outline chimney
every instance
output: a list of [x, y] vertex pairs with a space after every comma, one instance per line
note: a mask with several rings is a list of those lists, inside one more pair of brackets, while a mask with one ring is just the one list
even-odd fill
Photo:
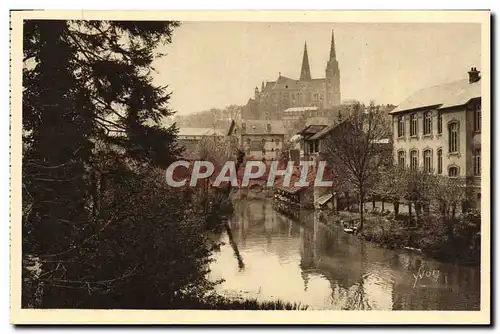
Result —
[[471, 67], [470, 71], [468, 72], [469, 78], [469, 83], [471, 84], [476, 82], [480, 80], [480, 71], [477, 71], [476, 67]]

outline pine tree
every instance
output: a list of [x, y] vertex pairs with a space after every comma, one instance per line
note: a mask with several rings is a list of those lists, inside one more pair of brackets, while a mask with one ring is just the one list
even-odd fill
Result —
[[[106, 271], [100, 235], [110, 224], [129, 219], [136, 223], [140, 218], [155, 221], [140, 211], [130, 211], [126, 217], [116, 217], [116, 205], [126, 203], [125, 198], [145, 198], [139, 181], [123, 186], [146, 175], [140, 166], [163, 167], [178, 156], [175, 127], [165, 128], [161, 126], [162, 118], [173, 114], [168, 108], [169, 94], [166, 87], [159, 87], [153, 84], [152, 63], [160, 54], [155, 53], [159, 45], [170, 43], [173, 29], [178, 26], [178, 22], [72, 21], [43, 21], [27, 20], [24, 24], [23, 121], [23, 213], [23, 255], [35, 255], [42, 261], [46, 275], [41, 282], [45, 283], [43, 307], [65, 307], [72, 306], [95, 289], [85, 277], [94, 277], [95, 281], [108, 275], [125, 277], [131, 264], [118, 261], [111, 271]], [[122, 254], [121, 241], [109, 236], [110, 254]], [[23, 305], [33, 305], [30, 287], [23, 289]], [[181, 205], [177, 204], [179, 212], [171, 214], [166, 226], [182, 218]], [[109, 200], [106, 207], [101, 210], [102, 201], [122, 195], [122, 203]], [[169, 204], [164, 201], [152, 205], [164, 207]], [[118, 188], [107, 191], [109, 183]], [[131, 229], [135, 229], [137, 224], [128, 223]]]

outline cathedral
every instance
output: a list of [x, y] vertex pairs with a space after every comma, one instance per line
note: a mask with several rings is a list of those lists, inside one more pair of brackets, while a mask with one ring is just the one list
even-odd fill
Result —
[[326, 66], [324, 78], [312, 78], [310, 70], [307, 48], [307, 44], [305, 43], [302, 63], [299, 80], [294, 79], [283, 76], [280, 73], [276, 81], [262, 83], [261, 88], [255, 87], [254, 97], [250, 99], [243, 109], [242, 116], [243, 119], [263, 120], [282, 120], [284, 111], [290, 108], [319, 109], [328, 109], [341, 104], [340, 85], [340, 72], [335, 50], [334, 35], [332, 30], [330, 50], [330, 56]]

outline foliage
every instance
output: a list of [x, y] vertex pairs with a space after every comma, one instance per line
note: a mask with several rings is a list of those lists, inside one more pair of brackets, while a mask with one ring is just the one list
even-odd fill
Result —
[[381, 217], [377, 217], [367, 218], [365, 227], [360, 235], [365, 240], [376, 243], [387, 248], [403, 248], [407, 247], [420, 250], [430, 256], [449, 262], [474, 263], [479, 263], [480, 257], [480, 229], [481, 219], [479, 212], [469, 211], [455, 218], [443, 219], [442, 217], [430, 214], [422, 217], [420, 226], [417, 228], [411, 228], [397, 217], [397, 219], [385, 219]]
[[357, 190], [361, 223], [359, 230], [363, 228], [363, 203], [368, 190], [380, 172], [390, 160], [391, 150], [390, 145], [384, 144], [383, 140], [391, 138], [390, 128], [387, 123], [387, 119], [382, 110], [372, 103], [368, 108], [358, 104], [354, 105], [342, 116], [342, 120], [333, 130], [325, 141], [323, 152], [336, 177], [342, 180], [344, 184], [349, 184]]
[[436, 213], [443, 219], [454, 219], [457, 209], [465, 197], [465, 189], [459, 180], [446, 177], [425, 172], [419, 169], [413, 170], [398, 166], [394, 166], [381, 173], [374, 186], [373, 193], [394, 201], [407, 201], [414, 204], [418, 222], [421, 218], [422, 208], [426, 214], [431, 212]]
[[[214, 285], [206, 279], [210, 253], [213, 246], [204, 236], [204, 224], [200, 217], [194, 216], [190, 210], [190, 194], [188, 189], [181, 190], [169, 188], [163, 181], [163, 171], [146, 168], [132, 170], [116, 163], [107, 172], [106, 189], [101, 192], [101, 207], [93, 219], [92, 230], [80, 244], [61, 253], [41, 256], [45, 274], [41, 280], [44, 287], [44, 307], [117, 308], [167, 308], [187, 295], [201, 298]], [[110, 157], [104, 156], [103, 160], [109, 161]]]
[[152, 61], [160, 55], [156, 51], [158, 46], [170, 42], [173, 29], [178, 26], [178, 22], [163, 22], [28, 20], [24, 22], [23, 121], [23, 306], [47, 308], [167, 308], [184, 298], [202, 298], [214, 285], [205, 279], [212, 245], [204, 236], [203, 217], [194, 214], [190, 207], [193, 194], [187, 189], [173, 191], [164, 184], [164, 175], [161, 169], [177, 158], [181, 151], [176, 143], [176, 127], [162, 128], [162, 119], [173, 114], [168, 107], [170, 95], [166, 87], [155, 86], [152, 81]]
[[433, 200], [432, 204], [436, 212], [439, 212], [443, 219], [454, 219], [458, 207], [465, 198], [465, 187], [461, 184], [460, 180], [455, 179], [443, 176], [435, 176], [434, 182], [432, 188], [430, 189], [430, 193]]
[[256, 299], [252, 298], [248, 299], [230, 299], [225, 297], [219, 296], [207, 298], [204, 303], [194, 308], [203, 309], [232, 310], [307, 310], [309, 306], [298, 303], [294, 303], [288, 302], [282, 300], [272, 301], [260, 301]]

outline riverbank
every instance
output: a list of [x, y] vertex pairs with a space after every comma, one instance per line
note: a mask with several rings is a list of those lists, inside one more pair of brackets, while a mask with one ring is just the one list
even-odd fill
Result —
[[230, 298], [223, 296], [217, 296], [209, 301], [199, 302], [196, 306], [192, 306], [197, 303], [190, 302], [188, 308], [189, 309], [221, 310], [307, 310], [309, 306], [298, 303], [293, 303], [280, 300], [274, 301], [260, 301], [254, 298], [247, 299], [241, 298]]
[[[418, 252], [441, 261], [451, 263], [458, 263], [468, 265], [478, 265], [480, 261], [480, 235], [478, 234], [480, 218], [469, 215], [461, 215], [452, 222], [445, 222], [435, 217], [426, 217], [416, 226], [409, 224], [409, 216], [403, 214], [396, 217], [387, 217], [379, 214], [367, 213], [363, 229], [356, 237], [388, 249], [407, 249], [411, 251]], [[336, 215], [326, 214], [322, 220], [329, 227], [341, 227], [345, 223], [350, 224], [359, 218], [359, 214], [350, 212], [340, 212]]]

